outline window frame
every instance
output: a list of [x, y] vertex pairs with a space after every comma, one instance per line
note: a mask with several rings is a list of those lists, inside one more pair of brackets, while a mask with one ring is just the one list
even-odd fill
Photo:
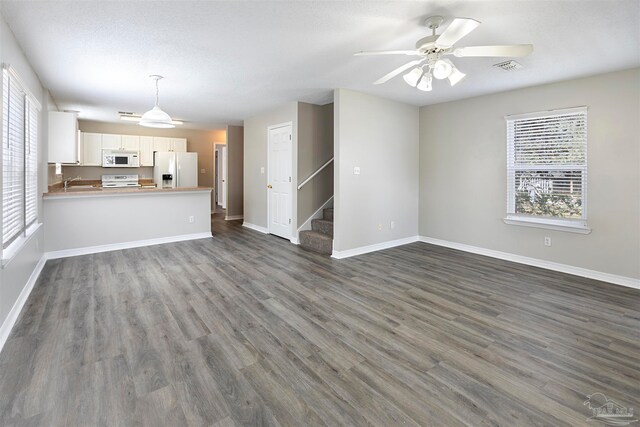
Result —
[[[0, 109], [2, 120], [2, 149], [0, 149], [0, 169], [4, 164], [5, 146], [4, 148], [5, 120], [7, 112], [4, 108], [5, 95], [4, 90], [4, 79], [8, 77], [10, 86], [15, 85], [20, 91], [24, 99], [24, 110], [22, 127], [23, 139], [22, 143], [23, 157], [22, 173], [23, 183], [23, 198], [21, 202], [22, 216], [22, 223], [20, 231], [5, 245], [4, 240], [3, 217], [0, 226], [0, 233], [3, 243], [0, 247], [2, 256], [2, 268], [24, 247], [31, 237], [41, 226], [39, 204], [40, 156], [41, 104], [29, 90], [14, 69], [8, 64], [2, 64], [2, 72], [3, 84], [0, 90], [2, 97], [2, 105]], [[29, 158], [33, 159], [31, 148], [35, 148], [35, 162], [28, 166]], [[0, 204], [4, 206], [4, 183], [1, 192]], [[30, 173], [35, 165], [35, 177], [30, 177]], [[28, 215], [31, 211], [36, 213], [33, 218]], [[35, 132], [35, 144], [32, 144], [32, 138]], [[36, 205], [28, 205], [28, 200]], [[31, 189], [36, 193], [31, 194]], [[33, 189], [30, 184], [34, 184]]]
[[[505, 116], [507, 147], [507, 198], [506, 215], [503, 220], [506, 224], [542, 228], [586, 234], [592, 232], [587, 224], [588, 156], [588, 108], [584, 106], [575, 107]], [[569, 165], [558, 163], [539, 165], [516, 165], [515, 160], [515, 140], [510, 132], [511, 123], [521, 120], [550, 118], [563, 115], [583, 114], [585, 124], [584, 165]], [[581, 170], [581, 200], [582, 214], [580, 219], [540, 216], [519, 214], [515, 212], [515, 201], [516, 197], [515, 178], [517, 171], [529, 170], [546, 171], [564, 170]]]

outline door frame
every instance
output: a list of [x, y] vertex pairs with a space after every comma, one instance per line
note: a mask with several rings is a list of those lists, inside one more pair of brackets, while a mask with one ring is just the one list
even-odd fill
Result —
[[214, 211], [217, 204], [220, 204], [221, 207], [223, 205], [219, 203], [221, 201], [220, 198], [221, 189], [218, 182], [216, 178], [221, 171], [222, 168], [216, 163], [216, 153], [218, 149], [226, 146], [226, 143], [220, 142], [213, 142], [213, 164], [214, 170], [213, 177], [214, 181], [213, 185], [214, 191], [214, 195], [212, 199], [213, 205], [212, 213]]
[[290, 149], [291, 159], [291, 168], [290, 197], [291, 206], [289, 206], [290, 210], [291, 222], [289, 225], [289, 236], [285, 238], [292, 240], [294, 237], [293, 229], [294, 221], [294, 196], [293, 191], [294, 171], [293, 169], [295, 164], [294, 160], [293, 139], [293, 122], [291, 121], [268, 126], [267, 129], [267, 155], [266, 178], [267, 182], [265, 186], [265, 189], [267, 197], [267, 230], [269, 234], [272, 234], [270, 230], [271, 220], [271, 202], [270, 193], [267, 185], [269, 185], [271, 170], [270, 171], [271, 133], [272, 130], [284, 127], [290, 127], [291, 131]]

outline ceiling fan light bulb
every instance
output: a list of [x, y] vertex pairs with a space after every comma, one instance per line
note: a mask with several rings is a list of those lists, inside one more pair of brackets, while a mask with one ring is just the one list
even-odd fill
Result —
[[437, 79], [445, 79], [451, 74], [453, 67], [450, 62], [443, 60], [437, 60], [433, 67], [433, 76]]
[[421, 90], [422, 91], [431, 91], [432, 89], [432, 84], [433, 76], [430, 74], [425, 74], [418, 84], [417, 85], [417, 89]]
[[451, 86], [453, 86], [462, 80], [466, 75], [467, 74], [463, 73], [456, 68], [454, 67], [448, 78]]
[[423, 74], [423, 70], [419, 67], [417, 67], [412, 70], [404, 75], [403, 78], [407, 84], [408, 84], [413, 87], [417, 87], [416, 86], [420, 80]]

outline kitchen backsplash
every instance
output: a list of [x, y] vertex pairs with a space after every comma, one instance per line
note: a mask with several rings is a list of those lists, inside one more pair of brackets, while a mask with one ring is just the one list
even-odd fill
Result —
[[153, 167], [127, 168], [108, 168], [84, 166], [63, 166], [62, 169], [64, 178], [66, 179], [79, 176], [84, 180], [100, 180], [103, 175], [130, 174], [137, 174], [142, 179], [153, 179]]

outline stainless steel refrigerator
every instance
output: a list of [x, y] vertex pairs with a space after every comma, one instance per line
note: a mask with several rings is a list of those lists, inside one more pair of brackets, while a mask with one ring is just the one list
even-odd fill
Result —
[[154, 182], [158, 188], [173, 188], [194, 187], [198, 187], [198, 168], [197, 153], [181, 152], [154, 152]]

